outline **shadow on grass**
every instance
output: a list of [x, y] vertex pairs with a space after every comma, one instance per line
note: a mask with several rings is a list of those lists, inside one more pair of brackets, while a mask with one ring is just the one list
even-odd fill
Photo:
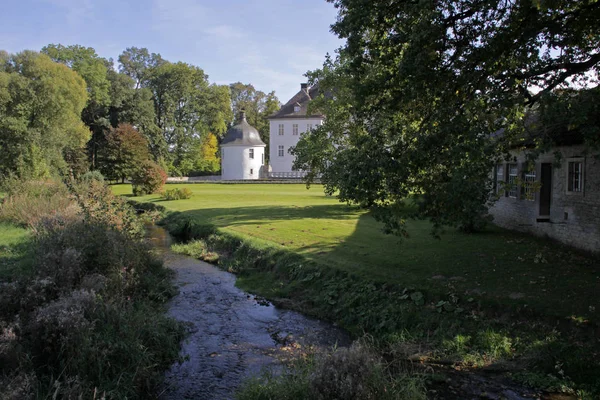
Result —
[[298, 253], [328, 268], [334, 267], [371, 280], [415, 287], [441, 295], [451, 293], [464, 299], [485, 300], [501, 308], [503, 304], [510, 308], [535, 310], [539, 314], [582, 321], [591, 320], [596, 322], [600, 320], [600, 304], [596, 304], [600, 281], [599, 258], [576, 251], [538, 238], [493, 227], [479, 234], [465, 234], [449, 227], [439, 240], [432, 237], [430, 224], [425, 221], [409, 221], [407, 225], [411, 238], [405, 239], [383, 234], [379, 223], [366, 213], [360, 214], [359, 208], [336, 204], [331, 205], [272, 207], [265, 206], [226, 208], [198, 209], [181, 212], [199, 223], [211, 225], [265, 240], [281, 248]]

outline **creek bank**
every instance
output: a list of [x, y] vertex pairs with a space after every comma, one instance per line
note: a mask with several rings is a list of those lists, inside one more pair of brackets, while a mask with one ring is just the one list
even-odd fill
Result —
[[[187, 213], [170, 213], [162, 222], [173, 235], [187, 244], [178, 246], [181, 253], [218, 264], [220, 268], [236, 273], [242, 288], [261, 295], [278, 304], [324, 320], [334, 321], [357, 338], [368, 332], [375, 338], [375, 345], [381, 348], [382, 354], [391, 353], [395, 362], [408, 363], [427, 374], [445, 374], [457, 369], [464, 378], [457, 396], [464, 394], [466, 399], [475, 393], [482, 393], [487, 389], [498, 394], [498, 378], [502, 381], [500, 388], [524, 394], [537, 393], [537, 398], [557, 398], [551, 392], [565, 388], [573, 393], [575, 388], [587, 396], [596, 393], [597, 363], [591, 362], [595, 357], [581, 346], [581, 331], [566, 332], [556, 343], [555, 327], [536, 319], [533, 325], [530, 319], [515, 314], [512, 319], [498, 316], [479, 303], [465, 304], [465, 310], [447, 312], [446, 307], [438, 308], [435, 300], [413, 288], [405, 288], [358, 277], [339, 270], [318, 265], [295, 253], [274, 247], [256, 246], [252, 240], [219, 231], [213, 226], [204, 224]], [[514, 367], [506, 371], [484, 371], [482, 367], [504, 361], [512, 360]], [[428, 361], [412, 362], [414, 352], [405, 353], [405, 348], [414, 348]], [[564, 360], [562, 372], [566, 379], [556, 376], [555, 363], [551, 360]], [[437, 392], [437, 398], [444, 398], [443, 391], [429, 375], [430, 387]], [[532, 385], [548, 389], [527, 390], [528, 382], [541, 382]], [[523, 383], [510, 382], [510, 376]], [[454, 395], [450, 390], [445, 394]]]
[[327, 351], [337, 346], [347, 346], [350, 342], [349, 335], [328, 323], [308, 318], [294, 311], [278, 309], [263, 299], [244, 292], [235, 286], [235, 276], [202, 261], [172, 253], [168, 250], [170, 245], [169, 235], [162, 228], [149, 226], [148, 230], [152, 242], [163, 254], [166, 266], [176, 272], [175, 285], [179, 287], [180, 293], [170, 301], [168, 315], [182, 322], [187, 326], [188, 334], [182, 345], [181, 355], [182, 361], [174, 364], [166, 374], [164, 385], [160, 399], [228, 399], [233, 397], [235, 390], [245, 378], [258, 375], [266, 368], [277, 369], [282, 363], [305, 352]]

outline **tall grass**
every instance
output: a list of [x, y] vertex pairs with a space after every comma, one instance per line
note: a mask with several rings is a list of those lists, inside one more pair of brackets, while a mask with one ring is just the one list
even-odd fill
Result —
[[23, 184], [20, 190], [9, 193], [0, 209], [2, 219], [29, 227], [34, 234], [30, 249], [33, 259], [33, 273], [2, 284], [0, 296], [0, 398], [144, 398], [153, 397], [163, 371], [177, 358], [183, 331], [179, 324], [165, 316], [163, 304], [176, 292], [171, 283], [171, 272], [165, 268], [141, 237], [141, 224], [132, 208], [111, 193], [102, 182], [92, 179], [85, 182], [72, 184], [68, 188], [59, 182]]

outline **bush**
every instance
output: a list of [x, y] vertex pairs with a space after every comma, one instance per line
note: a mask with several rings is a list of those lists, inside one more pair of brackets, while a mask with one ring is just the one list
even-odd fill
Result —
[[95, 171], [89, 171], [82, 175], [79, 179], [80, 182], [86, 182], [97, 181], [103, 183], [105, 182], [105, 179], [101, 172], [97, 170], [93, 170]]
[[78, 212], [78, 208], [67, 187], [59, 181], [30, 181], [22, 182], [17, 180], [13, 180], [5, 186], [9, 196], [4, 198], [0, 207], [0, 221], [11, 222], [31, 229], [35, 231], [37, 230], [42, 219], [51, 216], [55, 218], [62, 218], [67, 219], [74, 218]]
[[169, 189], [163, 192], [162, 195], [165, 200], [171, 200], [190, 199], [192, 196], [192, 191], [188, 188], [176, 188], [172, 189]]
[[288, 399], [307, 398], [319, 400], [335, 400], [339, 399], [374, 400], [384, 399], [405, 400], [426, 400], [426, 390], [422, 377], [402, 371], [391, 372], [380, 358], [375, 355], [375, 349], [356, 341], [350, 348], [341, 348], [330, 354], [319, 354], [303, 360], [296, 360], [292, 368], [286, 370], [280, 375], [267, 375], [261, 379], [254, 379], [247, 382], [238, 393], [238, 399], [242, 400], [273, 399]]
[[[113, 195], [109, 188], [97, 179], [91, 177], [68, 187], [56, 182], [50, 184], [26, 183], [21, 193], [14, 184], [7, 200], [10, 208], [0, 210], [5, 218], [15, 221], [29, 213], [36, 216], [28, 224], [35, 228], [31, 248], [32, 273], [12, 283], [0, 283], [0, 398], [60, 398], [69, 399], [92, 398], [152, 398], [163, 371], [177, 358], [183, 328], [179, 323], [165, 316], [162, 305], [177, 292], [171, 283], [173, 272], [165, 268], [148, 243], [142, 239], [143, 228], [132, 207]], [[56, 200], [55, 209], [48, 206], [48, 199]], [[65, 214], [65, 208], [72, 210], [71, 214]]]
[[138, 196], [160, 192], [160, 191], [166, 182], [167, 178], [166, 172], [156, 163], [148, 160], [142, 164], [138, 170], [136, 170], [132, 177], [133, 192], [134, 196]]
[[123, 232], [133, 237], [141, 237], [145, 231], [141, 220], [137, 218], [135, 210], [122, 198], [114, 195], [110, 187], [105, 184], [98, 181], [93, 180], [75, 186], [73, 189], [76, 198], [80, 207], [83, 218], [91, 224], [102, 224]]

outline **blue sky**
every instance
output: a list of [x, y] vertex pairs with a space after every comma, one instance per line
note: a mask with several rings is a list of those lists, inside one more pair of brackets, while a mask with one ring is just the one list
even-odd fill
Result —
[[79, 0], [5, 0], [2, 5], [2, 23], [0, 27], [0, 49], [13, 53], [26, 49], [37, 50], [50, 43], [75, 44], [94, 47], [100, 56], [117, 60], [118, 55], [127, 47], [145, 47], [171, 61], [183, 61], [203, 68], [212, 83], [226, 84], [238, 81], [254, 84], [257, 89], [265, 91], [275, 90], [281, 102], [285, 102], [298, 91], [305, 71], [321, 67], [326, 53], [332, 53], [343, 43], [328, 30], [336, 17], [335, 7], [323, 0]]

